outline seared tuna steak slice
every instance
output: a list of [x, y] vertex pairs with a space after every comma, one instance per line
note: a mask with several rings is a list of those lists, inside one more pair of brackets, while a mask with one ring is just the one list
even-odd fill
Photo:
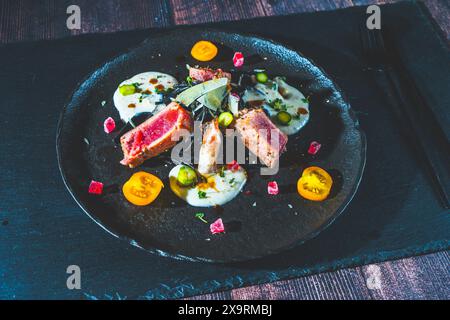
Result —
[[239, 134], [245, 146], [260, 159], [260, 161], [268, 167], [273, 168], [278, 161], [281, 153], [284, 152], [288, 139], [287, 135], [280, 131], [267, 116], [262, 109], [243, 109], [236, 121], [235, 127]]
[[208, 68], [200, 68], [190, 67], [189, 71], [189, 75], [194, 81], [198, 81], [202, 82], [214, 79], [223, 78], [227, 78], [231, 81], [231, 74], [222, 70], [223, 69], [218, 69], [216, 70]]
[[132, 168], [141, 164], [147, 159], [154, 157], [171, 148], [177, 143], [180, 131], [185, 130], [192, 131], [193, 126], [191, 117], [189, 113], [177, 103], [171, 102], [167, 107], [121, 137], [120, 141], [124, 157], [120, 164], [126, 165]]

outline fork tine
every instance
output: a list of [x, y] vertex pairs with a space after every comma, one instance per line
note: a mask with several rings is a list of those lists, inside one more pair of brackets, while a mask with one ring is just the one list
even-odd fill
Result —
[[376, 36], [374, 30], [371, 30], [367, 29], [367, 33], [369, 38], [370, 45], [370, 49], [371, 49], [373, 54], [376, 54], [377, 49], [377, 45]]
[[363, 54], [367, 56], [370, 54], [370, 45], [368, 41], [369, 39], [367, 32], [368, 31], [364, 24], [360, 24], [359, 27], [359, 34], [360, 40], [362, 47]]
[[381, 30], [375, 29], [371, 30], [367, 28], [365, 22], [359, 25], [360, 35], [360, 40], [363, 52], [369, 64], [373, 65], [377, 65], [382, 64], [386, 61], [388, 53], [386, 48]]
[[381, 30], [377, 30], [377, 33], [378, 45], [380, 49], [383, 53], [387, 53], [387, 50], [386, 50], [384, 38]]

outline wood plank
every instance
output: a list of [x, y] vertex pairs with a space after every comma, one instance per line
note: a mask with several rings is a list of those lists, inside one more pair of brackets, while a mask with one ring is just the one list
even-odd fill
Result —
[[211, 22], [235, 20], [272, 15], [273, 15], [265, 0], [245, 0], [239, 1], [229, 0], [219, 1], [215, 0], [211, 1], [193, 0], [188, 1], [182, 0], [170, 0], [173, 12], [173, 17], [174, 23], [178, 25], [187, 24], [193, 24]]
[[154, 0], [150, 1], [138, 0], [131, 2], [127, 0], [101, 0], [95, 1], [81, 0], [75, 1], [81, 11], [81, 30], [70, 30], [66, 26], [67, 15], [66, 8], [74, 2], [67, 0], [47, 0], [43, 1], [23, 0], [5, 0], [0, 2], [0, 43], [28, 40], [55, 39], [71, 35], [99, 32], [109, 32], [156, 27], [166, 27], [172, 24], [170, 6], [167, 0]]
[[450, 291], [449, 287], [450, 281], [450, 256], [448, 252], [437, 252], [439, 253], [415, 257], [366, 266], [362, 268], [365, 279], [371, 282], [371, 278], [378, 278], [378, 285], [370, 292], [374, 299], [450, 299]]
[[365, 279], [358, 268], [354, 268], [319, 274], [306, 277], [280, 281], [236, 289], [219, 294], [211, 294], [194, 297], [196, 299], [222, 299], [223, 295], [232, 299], [239, 300], [258, 300], [262, 299], [277, 300], [312, 300], [325, 299], [354, 300], [371, 299], [370, 294], [365, 284]]
[[400, 0], [352, 0], [353, 4], [354, 5], [359, 6], [363, 5], [378, 4], [380, 5], [385, 4], [397, 2]]
[[149, 1], [137, 0], [133, 1], [125, 0], [116, 0], [112, 1], [104, 0], [93, 1], [87, 0], [78, 0], [76, 4], [80, 6], [82, 17], [81, 30], [73, 31], [72, 34], [95, 33], [111, 32], [156, 27], [166, 27], [172, 25], [170, 7], [168, 2], [164, 0], [155, 0]]
[[183, 299], [184, 300], [230, 300], [232, 299], [231, 295], [231, 291], [222, 291], [224, 292], [219, 292], [203, 295], [195, 296]]
[[450, 2], [446, 0], [425, 0], [424, 2], [433, 17], [436, 21], [436, 22], [449, 40], [450, 38]]
[[370, 297], [364, 284], [364, 279], [358, 269], [349, 269], [333, 272], [314, 275], [308, 277], [282, 281], [245, 288], [237, 289], [232, 291], [231, 295], [233, 299], [275, 299], [280, 300], [293, 299], [312, 300], [335, 299], [364, 299]]
[[325, 0], [321, 1], [313, 0], [296, 0], [292, 1], [274, 0], [263, 0], [266, 4], [275, 15], [281, 15], [297, 13], [339, 9], [340, 8], [345, 8], [353, 5], [352, 0]]
[[432, 254], [354, 268], [346, 269], [299, 278], [246, 287], [223, 292], [192, 297], [187, 299], [234, 299], [238, 300], [257, 299], [279, 299], [320, 300], [324, 299], [343, 300], [388, 299], [450, 299], [450, 291], [448, 285], [450, 281], [450, 255], [447, 251]]
[[[397, 2], [398, 0], [326, 0], [319, 1], [315, 0], [249, 0], [237, 1], [227, 0], [223, 1], [215, 0], [206, 1], [198, 0], [187, 1], [183, 0], [170, 0], [173, 13], [173, 19], [175, 24], [192, 24], [222, 21], [229, 21], [257, 17], [289, 14], [327, 10], [333, 10], [358, 5], [383, 4]], [[450, 35], [450, 7], [449, 2], [442, 0], [424, 0], [425, 4], [448, 38]]]
[[65, 36], [70, 35], [69, 31], [66, 27], [66, 17], [65, 9], [68, 5], [66, 1], [49, 0], [41, 1], [13, 0], [0, 1], [0, 42], [3, 43], [18, 41], [45, 39], [53, 39]]
[[[75, 35], [84, 33], [103, 32], [170, 26], [173, 19], [176, 24], [185, 24], [242, 19], [256, 17], [335, 9], [356, 5], [380, 4], [392, 2], [397, 0], [339, 0], [335, 1], [327, 0], [318, 1], [314, 0], [247, 0], [239, 1], [227, 0], [223, 1], [213, 0], [208, 1], [196, 0], [189, 1], [181, 0], [134, 0], [132, 6], [128, 0], [102, 0], [96, 1], [80, 0], [76, 3], [81, 7], [82, 17], [82, 30], [69, 31], [66, 27], [66, 9], [72, 2], [68, 0], [46, 0], [42, 1], [24, 0], [5, 0], [0, 2], [0, 42], [4, 43], [16, 41], [60, 38], [71, 34]], [[442, 0], [424, 0], [426, 5], [446, 35], [450, 38], [450, 6], [448, 1]]]

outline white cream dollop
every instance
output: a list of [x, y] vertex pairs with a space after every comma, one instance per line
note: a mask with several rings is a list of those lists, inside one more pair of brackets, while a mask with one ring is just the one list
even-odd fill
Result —
[[[280, 77], [274, 77], [273, 82], [269, 82], [265, 84], [259, 83], [253, 87], [246, 90], [242, 98], [244, 102], [259, 101], [263, 101], [261, 105], [268, 113], [274, 124], [283, 132], [288, 135], [291, 135], [296, 133], [305, 126], [309, 119], [309, 102], [301, 92], [296, 88], [288, 84]], [[279, 99], [280, 103], [283, 107], [284, 111], [288, 112], [292, 117], [292, 118], [288, 125], [280, 124], [277, 120], [277, 113], [281, 110], [277, 110], [272, 107], [273, 102]]]
[[[118, 87], [113, 96], [114, 104], [119, 113], [122, 120], [126, 122], [136, 114], [143, 112], [153, 112], [158, 111], [166, 105], [162, 101], [162, 94], [156, 91], [164, 91], [168, 89], [172, 89], [178, 82], [173, 76], [163, 73], [150, 71], [138, 74], [122, 82]], [[131, 85], [134, 84], [140, 91], [129, 95], [124, 95], [120, 92], [119, 87], [125, 85]]]
[[169, 175], [170, 187], [175, 194], [192, 206], [199, 207], [210, 207], [218, 205], [222, 205], [234, 199], [241, 191], [247, 180], [246, 171], [241, 167], [237, 170], [231, 170], [225, 169], [222, 174], [216, 173], [205, 176], [205, 181], [191, 187], [183, 187], [178, 184], [177, 180], [178, 172], [183, 165], [177, 165], [170, 171]]

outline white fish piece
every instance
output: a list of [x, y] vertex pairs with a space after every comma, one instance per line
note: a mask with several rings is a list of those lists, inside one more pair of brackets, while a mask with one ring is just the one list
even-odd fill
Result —
[[209, 122], [205, 123], [203, 129], [203, 135], [202, 144], [200, 148], [199, 155], [198, 172], [204, 175], [211, 174], [216, 172], [217, 162], [220, 151], [222, 144], [222, 134], [219, 128], [218, 120], [214, 119]]

